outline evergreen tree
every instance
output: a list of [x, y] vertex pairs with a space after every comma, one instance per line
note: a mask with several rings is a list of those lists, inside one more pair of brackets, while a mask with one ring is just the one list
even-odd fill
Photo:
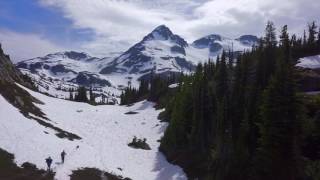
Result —
[[87, 93], [87, 91], [85, 87], [81, 86], [77, 89], [77, 94], [76, 94], [74, 99], [76, 100], [74, 101], [81, 102], [88, 102]]
[[192, 129], [192, 118], [193, 111], [192, 94], [191, 87], [190, 78], [185, 78], [185, 83], [179, 85], [180, 90], [177, 94], [172, 101], [173, 105], [172, 108], [173, 108], [170, 120], [170, 127], [168, 127], [164, 136], [161, 141], [161, 148], [165, 153], [170, 154], [178, 149], [184, 149], [186, 144], [188, 149], [193, 148], [190, 142], [191, 133]]
[[215, 79], [216, 81], [216, 88], [215, 86], [217, 96], [221, 102], [225, 95], [227, 95], [228, 89], [228, 74], [226, 60], [226, 55], [224, 51], [223, 51], [221, 56], [221, 60], [219, 61], [219, 65], [217, 65], [217, 71]]
[[[182, 165], [192, 178], [221, 180], [230, 179], [245, 180], [250, 179], [261, 180], [268, 179], [291, 180], [301, 178], [303, 169], [300, 148], [302, 147], [301, 140], [304, 135], [302, 129], [303, 114], [300, 100], [296, 88], [296, 71], [295, 64], [299, 58], [310, 55], [307, 51], [309, 38], [298, 38], [295, 34], [289, 40], [288, 27], [284, 26], [281, 31], [279, 43], [277, 40], [274, 26], [272, 22], [268, 22], [265, 33], [258, 46], [253, 48], [251, 52], [245, 52], [238, 57], [235, 66], [231, 64], [225, 52], [214, 63], [210, 60], [206, 63], [197, 66], [195, 73], [183, 76], [177, 89], [177, 93], [169, 100], [165, 110], [169, 115], [168, 119], [169, 125], [161, 142], [160, 150], [165, 153], [169, 160]], [[151, 83], [152, 97], [160, 98], [160, 94], [162, 86], [154, 76]]]
[[297, 59], [299, 59], [299, 57], [302, 57], [301, 48], [302, 50], [302, 42], [301, 37], [299, 40], [295, 34], [293, 36], [292, 34], [291, 41], [292, 48], [291, 46], [292, 52], [292, 58], [296, 60]]
[[303, 46], [307, 45], [307, 37], [305, 29], [303, 35], [303, 40], [302, 45], [305, 45]]
[[307, 47], [306, 53], [310, 53], [314, 55], [317, 54], [317, 44], [316, 40], [317, 36], [317, 27], [315, 22], [314, 21], [308, 25], [308, 38], [307, 45], [306, 49]]
[[120, 96], [121, 101], [120, 104], [122, 105], [126, 105], [131, 104], [137, 102], [139, 98], [138, 93], [138, 91], [134, 88], [130, 86], [128, 87], [124, 90]]
[[253, 65], [253, 61], [250, 57], [250, 53], [244, 53], [242, 56], [238, 57], [237, 63], [235, 68], [235, 77], [232, 96], [231, 100], [232, 104], [231, 116], [232, 124], [232, 138], [234, 150], [233, 159], [233, 165], [230, 174], [233, 174], [233, 179], [248, 179], [247, 173], [250, 167], [249, 143], [249, 132], [250, 128], [249, 123], [249, 111], [248, 113], [249, 105], [249, 98], [252, 88], [250, 82], [252, 74], [251, 69]]
[[121, 94], [120, 97], [121, 102], [119, 103], [122, 105], [126, 105], [131, 104], [137, 102], [146, 98], [148, 98], [149, 92], [150, 94], [149, 87], [149, 82], [145, 80], [141, 80], [140, 83], [139, 88], [137, 89], [131, 86], [131, 85], [124, 89]]
[[275, 47], [277, 44], [276, 35], [275, 30], [276, 30], [273, 22], [269, 21], [268, 21], [266, 26], [265, 33], [266, 33], [264, 38], [264, 42], [266, 47]]
[[316, 33], [317, 27], [315, 21], [314, 21], [308, 25], [308, 31], [309, 35], [308, 33], [308, 38], [307, 42], [309, 45], [313, 45], [315, 43], [316, 39], [317, 31]]
[[269, 79], [275, 68], [274, 69], [276, 62], [275, 64], [276, 48], [277, 43], [276, 34], [276, 30], [273, 23], [272, 22], [268, 22], [267, 26], [266, 26], [264, 42], [265, 47], [265, 51], [264, 58], [261, 59], [264, 61], [265, 61], [265, 66], [266, 64], [264, 78], [264, 83], [262, 87], [263, 87], [267, 84]]
[[89, 97], [90, 103], [93, 103], [94, 105], [95, 101], [95, 95], [94, 95], [92, 87], [89, 89]]
[[301, 133], [301, 126], [299, 113], [298, 100], [296, 93], [294, 77], [293, 75], [294, 69], [290, 61], [289, 41], [285, 26], [282, 31], [281, 40], [281, 51], [278, 57], [276, 71], [263, 95], [263, 102], [261, 108], [261, 115], [262, 121], [259, 126], [261, 135], [256, 164], [256, 178], [261, 180], [268, 179], [281, 180], [285, 179], [290, 180], [294, 180], [301, 176], [301, 167], [299, 163], [301, 162], [299, 150], [299, 145]]
[[69, 100], [73, 101], [74, 100], [73, 89], [71, 87], [69, 90]]
[[203, 103], [204, 97], [203, 78], [203, 68], [202, 64], [198, 64], [194, 78], [193, 83], [195, 83], [193, 87], [193, 106], [194, 108], [192, 126], [191, 143], [197, 147], [201, 153], [205, 153], [205, 150], [204, 137], [202, 133], [204, 133], [204, 118], [203, 120], [204, 115], [203, 112], [204, 108]]
[[147, 95], [149, 92], [149, 82], [145, 80], [141, 80], [140, 83], [139, 89], [138, 92], [140, 97]]
[[320, 27], [319, 27], [317, 39], [317, 51], [319, 54], [320, 50]]

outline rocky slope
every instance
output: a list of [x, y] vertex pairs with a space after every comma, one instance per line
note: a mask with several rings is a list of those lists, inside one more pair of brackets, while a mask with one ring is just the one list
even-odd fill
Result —
[[13, 81], [22, 82], [22, 76], [21, 72], [16, 69], [16, 68], [10, 60], [10, 57], [4, 53], [2, 49], [1, 44], [0, 45], [0, 81], [15, 82]]
[[34, 90], [33, 84], [30, 79], [22, 74], [14, 65], [11, 61], [9, 56], [4, 53], [0, 44], [0, 94], [9, 102], [14, 106], [18, 108], [25, 116], [29, 116], [30, 113], [44, 118], [44, 115], [39, 108], [38, 108], [32, 103], [41, 103], [40, 101], [33, 97], [26, 91], [19, 87], [16, 83], [18, 83]]

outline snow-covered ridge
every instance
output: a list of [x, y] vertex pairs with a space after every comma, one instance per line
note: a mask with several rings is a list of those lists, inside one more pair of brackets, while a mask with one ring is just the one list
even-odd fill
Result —
[[[42, 105], [36, 105], [44, 112], [54, 125], [67, 131], [73, 132], [82, 137], [82, 140], [74, 140], [62, 139], [56, 136], [54, 131], [43, 126], [32, 120], [26, 118], [0, 95], [0, 115], [1, 119], [0, 134], [0, 148], [1, 148], [15, 155], [15, 162], [19, 165], [25, 162], [29, 162], [34, 164], [39, 168], [46, 169], [45, 158], [51, 156], [53, 160], [53, 171], [56, 172], [55, 178], [58, 180], [68, 180], [72, 170], [85, 167], [92, 167], [136, 180], [174, 179], [179, 180], [188, 179], [181, 168], [168, 163], [166, 159], [158, 149], [160, 143], [158, 142], [167, 126], [167, 123], [161, 122], [156, 118], [161, 110], [155, 110], [152, 103], [145, 101], [136, 104], [130, 107], [105, 105], [107, 106], [93, 106], [83, 103], [79, 103], [52, 98], [26, 89], [31, 95], [45, 103]], [[134, 136], [141, 138], [146, 138], [151, 150], [131, 149], [127, 144], [131, 141]], [[61, 165], [60, 153], [63, 149], [67, 152], [65, 163]], [[137, 114], [125, 114], [132, 111], [137, 112]]]
[[188, 44], [183, 38], [178, 35], [174, 34], [168, 27], [164, 25], [160, 25], [151, 32], [151, 33], [144, 37], [144, 38], [142, 41], [162, 40], [168, 40], [182, 47], [184, 47], [188, 46]]
[[[49, 54], [43, 57], [39, 57], [19, 62], [17, 65], [18, 68], [28, 69], [34, 72], [41, 71], [54, 74], [65, 73], [70, 72], [74, 74], [84, 71], [94, 72], [98, 72], [100, 68], [104, 65], [101, 59], [88, 55], [88, 54], [71, 51], [67, 52], [58, 52], [53, 54]], [[70, 77], [66, 78], [69, 79], [76, 77], [71, 75]]]
[[102, 67], [109, 62], [110, 57], [102, 58], [102, 59], [91, 56], [85, 53], [81, 53], [72, 51], [68, 51], [66, 52], [60, 52], [52, 54], [49, 54], [43, 57], [39, 57], [27, 60], [20, 62], [15, 65], [25, 74], [27, 74], [32, 77], [33, 80], [38, 87], [41, 92], [47, 93], [53, 96], [61, 98], [69, 98], [69, 89], [75, 89], [80, 86], [92, 87], [96, 89], [97, 101], [101, 100], [101, 96], [105, 96], [113, 99], [117, 97], [113, 96], [112, 98], [112, 94], [117, 95], [118, 91], [116, 87], [112, 86], [112, 84], [117, 84], [111, 82], [102, 75], [98, 73]]
[[197, 40], [192, 43], [191, 46], [181, 37], [173, 33], [169, 28], [164, 25], [161, 25], [141, 40], [141, 41], [130, 48], [100, 71], [100, 73], [105, 74], [119, 73], [140, 74], [150, 73], [152, 69], [155, 73], [163, 73], [163, 71], [180, 72], [186, 72], [192, 70], [197, 63], [207, 61], [209, 58], [214, 59], [221, 54], [223, 50], [231, 50], [239, 52], [250, 49], [258, 43], [258, 37], [247, 35], [236, 39], [232, 39], [215, 34], [204, 37]]
[[258, 44], [259, 39], [255, 36], [249, 35], [243, 35], [236, 39], [233, 39], [216, 34], [213, 34], [209, 35], [194, 41], [192, 44], [192, 46], [198, 49], [205, 49], [207, 52], [207, 56], [212, 59], [215, 60], [216, 56], [220, 55], [221, 54], [223, 50], [228, 51], [238, 52], [242, 52], [246, 50], [250, 50], [253, 46], [259, 45]]
[[64, 91], [59, 90], [76, 87], [80, 85], [90, 87], [95, 87], [104, 92], [103, 94], [108, 95], [112, 94], [119, 95], [122, 89], [129, 84], [137, 87], [139, 79], [147, 77], [152, 71], [165, 76], [175, 73], [183, 72], [188, 73], [193, 70], [198, 63], [206, 62], [209, 58], [215, 60], [217, 56], [221, 54], [223, 50], [227, 51], [232, 49], [238, 53], [251, 48], [258, 41], [257, 37], [249, 35], [242, 36], [237, 39], [232, 39], [215, 34], [204, 37], [194, 41], [191, 45], [180, 36], [173, 33], [166, 25], [161, 25], [148, 34], [139, 42], [134, 45], [125, 52], [117, 54], [112, 54], [108, 57], [102, 58], [93, 57], [85, 53], [81, 53], [72, 51], [68, 52], [60, 52], [41, 57], [31, 59], [18, 63], [17, 67], [25, 73], [31, 75], [38, 85], [44, 85], [40, 87], [42, 91], [58, 97], [66, 98], [70, 95]]

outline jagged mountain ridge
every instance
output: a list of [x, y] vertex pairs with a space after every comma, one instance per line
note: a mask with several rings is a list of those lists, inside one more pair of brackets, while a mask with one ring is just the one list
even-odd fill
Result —
[[100, 71], [101, 74], [121, 73], [138, 74], [150, 73], [151, 70], [155, 70], [158, 73], [162, 73], [168, 71], [179, 72], [192, 70], [197, 63], [206, 61], [209, 58], [215, 59], [215, 57], [222, 53], [223, 50], [233, 50], [237, 52], [242, 52], [242, 51], [250, 48], [258, 43], [258, 38], [251, 35], [246, 35], [242, 36], [237, 39], [232, 39], [214, 34], [199, 39], [195, 41], [190, 45], [181, 37], [173, 33], [169, 28], [164, 25], [159, 26], [139, 42], [122, 54]]
[[[210, 35], [199, 39], [190, 44], [180, 36], [173, 33], [166, 25], [161, 25], [145, 36], [142, 40], [131, 47], [123, 53], [113, 54], [109, 57], [101, 58], [93, 57], [85, 53], [70, 51], [56, 53], [19, 62], [17, 66], [22, 72], [28, 74], [34, 78], [39, 84], [43, 86], [42, 90], [52, 95], [62, 97], [68, 96], [68, 93], [63, 93], [59, 96], [59, 90], [80, 86], [95, 87], [110, 94], [114, 94], [127, 85], [129, 80], [132, 85], [137, 85], [140, 78], [148, 75], [153, 71], [158, 74], [164, 74], [186, 72], [191, 72], [199, 62], [206, 62], [209, 58], [213, 59], [224, 50], [230, 50], [231, 45], [235, 51], [241, 51], [250, 48], [257, 43], [258, 38], [250, 35], [242, 36], [237, 39], [232, 39], [217, 35]], [[55, 89], [53, 93], [46, 89]]]
[[44, 75], [51, 76], [49, 75], [55, 76], [59, 76], [64, 75], [63, 79], [66, 81], [72, 81], [80, 72], [83, 74], [87, 72], [94, 73], [98, 72], [100, 67], [102, 67], [104, 62], [99, 58], [93, 57], [85, 53], [81, 52], [69, 51], [64, 52], [60, 52], [52, 54], [49, 54], [43, 57], [39, 57], [23, 61], [18, 63], [17, 67], [21, 69], [27, 69], [31, 71], [31, 73], [40, 73]]
[[21, 77], [21, 72], [17, 70], [10, 60], [10, 57], [4, 53], [2, 49], [1, 44], [0, 45], [0, 81], [4, 81], [13, 82], [17, 81], [18, 82], [22, 82]]
[[68, 51], [64, 52], [60, 52], [52, 54], [47, 55], [44, 57], [40, 57], [24, 61], [17, 64], [17, 67], [23, 70], [23, 71], [28, 70], [32, 74], [39, 75], [42, 79], [46, 79], [46, 78], [50, 81], [61, 81], [72, 84], [72, 83], [83, 86], [92, 87], [100, 87], [111, 86], [111, 83], [105, 79], [101, 78], [98, 73], [99, 69], [103, 66], [104, 60], [103, 62], [101, 58], [93, 57], [83, 52]]
[[159, 73], [163, 71], [182, 71], [186, 70], [191, 67], [192, 67], [192, 63], [185, 61], [184, 56], [186, 55], [185, 48], [189, 46], [187, 42], [182, 38], [178, 35], [174, 34], [167, 26], [161, 25], [154, 30], [146, 36], [139, 42], [130, 48], [120, 56], [116, 58], [107, 66], [100, 71], [101, 74], [121, 73], [138, 74], [136, 73], [143, 74], [149, 72], [156, 67]]

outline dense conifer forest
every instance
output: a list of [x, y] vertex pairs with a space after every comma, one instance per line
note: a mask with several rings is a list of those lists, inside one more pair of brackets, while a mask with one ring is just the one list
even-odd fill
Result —
[[264, 37], [260, 40], [260, 44], [251, 51], [238, 56], [234, 65], [233, 59], [224, 52], [214, 63], [210, 60], [204, 64], [199, 64], [195, 73], [189, 76], [184, 76], [179, 86], [177, 94], [170, 101], [166, 109], [170, 123], [161, 142], [161, 149], [167, 156], [170, 161], [183, 166], [190, 177], [196, 177], [221, 180], [231, 179], [244, 180], [252, 179], [261, 180], [291, 180], [304, 178], [319, 179], [319, 175], [310, 174], [307, 170], [314, 171], [320, 170], [318, 166], [313, 166], [318, 159], [318, 155], [314, 156], [308, 153], [318, 139], [310, 132], [311, 128], [319, 135], [318, 117], [308, 116], [306, 112], [303, 93], [299, 93], [299, 74], [295, 67], [298, 59], [305, 56], [320, 54], [320, 39], [314, 22], [309, 24], [308, 35], [301, 38], [289, 35], [287, 26], [282, 27], [278, 42], [275, 27], [271, 21], [266, 26]]
[[[181, 75], [177, 78], [171, 80], [154, 77], [150, 81], [141, 81], [139, 89], [129, 87], [121, 94], [121, 104], [130, 104], [145, 98], [158, 103], [162, 107], [167, 107], [161, 115], [162, 119], [168, 121], [169, 125], [161, 142], [160, 150], [167, 156], [168, 160], [183, 167], [189, 177], [204, 179], [227, 180], [247, 180], [251, 179], [258, 180], [289, 180], [310, 178], [311, 179], [319, 179], [320, 164], [318, 155], [320, 136], [319, 116], [316, 115], [320, 106], [319, 97], [306, 95], [302, 92], [299, 81], [301, 74], [295, 66], [299, 58], [320, 54], [320, 33], [317, 33], [317, 26], [315, 22], [308, 24], [308, 29], [301, 38], [294, 35], [289, 35], [287, 26], [283, 26], [278, 37], [276, 28], [272, 22], [268, 22], [265, 31], [265, 35], [260, 40], [258, 45], [253, 47], [252, 51], [247, 51], [235, 58], [232, 51], [224, 53], [214, 61], [210, 60], [204, 64], [199, 64], [194, 73], [187, 75]], [[174, 82], [180, 82], [174, 93], [167, 86]]]

